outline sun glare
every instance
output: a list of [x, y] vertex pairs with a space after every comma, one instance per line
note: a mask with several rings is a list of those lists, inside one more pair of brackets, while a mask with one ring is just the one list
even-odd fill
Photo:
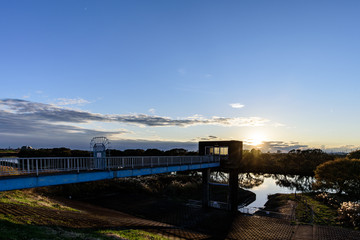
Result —
[[265, 136], [263, 134], [259, 133], [254, 133], [256, 134], [252, 134], [251, 136], [247, 141], [249, 145], [253, 146], [257, 146], [261, 144], [265, 141]]

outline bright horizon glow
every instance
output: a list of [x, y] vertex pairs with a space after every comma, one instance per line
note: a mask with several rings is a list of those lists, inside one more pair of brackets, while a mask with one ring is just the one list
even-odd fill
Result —
[[255, 147], [260, 145], [264, 142], [266, 141], [266, 137], [263, 133], [258, 132], [251, 134], [251, 137], [244, 142], [247, 143], [247, 144]]

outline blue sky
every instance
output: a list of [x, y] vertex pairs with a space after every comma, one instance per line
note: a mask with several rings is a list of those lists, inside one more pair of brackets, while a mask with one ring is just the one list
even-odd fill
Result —
[[0, 110], [0, 147], [31, 145], [37, 147], [64, 146], [74, 148], [88, 148], [91, 137], [106, 136], [111, 140], [113, 148], [181, 147], [196, 148], [196, 142], [202, 139], [226, 139], [243, 140], [250, 147], [257, 145], [265, 151], [270, 150], [315, 147], [336, 151], [355, 149], [360, 146], [359, 80], [360, 72], [360, 1], [179, 1], [0, 1], [0, 81], [1, 85]]

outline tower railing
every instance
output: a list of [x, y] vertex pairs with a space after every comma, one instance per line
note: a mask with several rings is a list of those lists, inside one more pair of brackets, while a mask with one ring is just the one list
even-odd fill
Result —
[[0, 158], [0, 176], [36, 174], [46, 174], [68, 172], [93, 171], [115, 170], [126, 169], [146, 168], [163, 167], [178, 165], [187, 165], [220, 162], [220, 157], [214, 155], [212, 156], [209, 155], [205, 156], [137, 156], [115, 157], [98, 158], [94, 157], [55, 157], [33, 158]]

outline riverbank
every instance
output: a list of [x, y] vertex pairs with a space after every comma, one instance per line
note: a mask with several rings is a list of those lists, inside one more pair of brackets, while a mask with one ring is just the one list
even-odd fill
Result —
[[335, 198], [341, 198], [341, 196], [335, 196], [329, 195], [328, 198], [332, 199], [332, 203], [321, 197], [325, 194], [313, 193], [300, 193], [296, 194], [277, 194], [269, 195], [268, 201], [265, 205], [264, 211], [277, 212], [275, 213], [291, 215], [293, 221], [297, 224], [301, 224], [320, 225], [344, 227], [355, 230], [357, 230], [356, 226], [352, 224], [339, 211], [339, 206], [341, 205], [341, 201], [334, 205]]

